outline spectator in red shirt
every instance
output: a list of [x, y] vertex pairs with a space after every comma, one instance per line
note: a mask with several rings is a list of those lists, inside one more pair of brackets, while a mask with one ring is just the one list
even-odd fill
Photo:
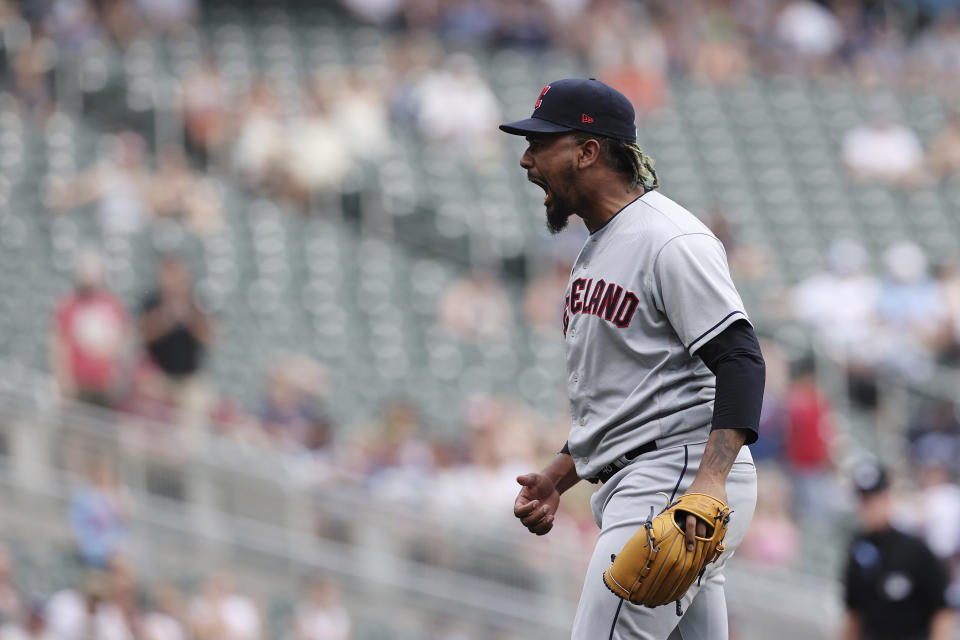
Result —
[[103, 266], [99, 255], [92, 253], [82, 253], [77, 262], [74, 290], [62, 298], [54, 313], [50, 341], [51, 368], [63, 397], [104, 406], [113, 406], [117, 398], [121, 367], [129, 343], [130, 327], [128, 315], [121, 301], [103, 286]]
[[828, 397], [817, 385], [811, 361], [803, 361], [796, 368], [793, 381], [787, 393], [787, 424], [784, 446], [785, 463], [790, 473], [794, 489], [794, 501], [798, 518], [818, 520], [830, 514], [826, 500], [831, 494], [829, 471], [831, 467], [831, 446], [834, 430], [832, 405]]

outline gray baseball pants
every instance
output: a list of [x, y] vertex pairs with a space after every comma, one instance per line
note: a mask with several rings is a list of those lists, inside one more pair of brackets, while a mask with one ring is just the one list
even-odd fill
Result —
[[732, 510], [731, 522], [724, 540], [725, 550], [717, 562], [708, 566], [699, 585], [695, 582], [680, 602], [683, 614], [678, 618], [675, 604], [649, 608], [621, 600], [603, 585], [602, 574], [611, 562], [611, 554], [617, 554], [650, 514], [651, 505], [656, 515], [667, 504], [668, 498], [682, 495], [694, 480], [706, 446], [706, 442], [676, 446], [644, 454], [616, 474], [594, 494], [591, 504], [595, 519], [601, 531], [588, 568], [572, 630], [572, 640], [728, 640], [728, 627], [723, 568], [743, 539], [755, 509], [757, 485], [755, 467], [748, 448], [742, 447], [726, 482], [728, 502]]

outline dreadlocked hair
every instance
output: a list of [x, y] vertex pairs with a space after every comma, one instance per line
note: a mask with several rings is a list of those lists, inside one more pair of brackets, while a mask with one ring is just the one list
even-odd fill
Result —
[[630, 180], [630, 192], [639, 184], [647, 191], [655, 189], [660, 186], [653, 159], [644, 153], [637, 143], [601, 136], [594, 135], [584, 132], [574, 132], [575, 139], [579, 145], [591, 139], [597, 140], [600, 146], [601, 154], [613, 169]]

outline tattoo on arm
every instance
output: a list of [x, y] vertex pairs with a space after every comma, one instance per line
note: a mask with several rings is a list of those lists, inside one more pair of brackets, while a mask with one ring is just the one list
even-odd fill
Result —
[[731, 469], [740, 450], [746, 440], [744, 432], [738, 429], [717, 429], [712, 432], [705, 450], [700, 469], [716, 476], [725, 478]]

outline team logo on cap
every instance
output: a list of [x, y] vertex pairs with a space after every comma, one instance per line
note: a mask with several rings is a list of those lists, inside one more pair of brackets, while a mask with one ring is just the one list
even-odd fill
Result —
[[535, 103], [535, 109], [541, 106], [543, 96], [547, 93], [550, 88], [550, 85], [545, 85], [538, 96], [538, 98]]

